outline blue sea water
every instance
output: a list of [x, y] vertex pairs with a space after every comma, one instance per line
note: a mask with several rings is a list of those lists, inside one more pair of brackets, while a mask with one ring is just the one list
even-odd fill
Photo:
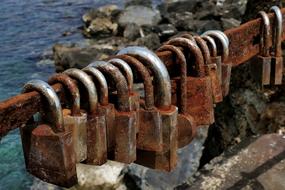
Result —
[[[44, 62], [42, 60], [51, 50], [53, 43], [70, 43], [82, 40], [82, 36], [77, 28], [82, 25], [81, 21], [81, 17], [84, 12], [90, 8], [112, 3], [118, 5], [122, 5], [125, 1], [115, 0], [1, 0], [0, 5], [0, 101], [4, 100], [19, 93], [24, 83], [32, 79], [41, 79], [45, 80], [54, 72], [54, 68], [52, 64], [40, 64]], [[20, 138], [18, 130], [14, 130], [0, 141], [0, 190], [29, 189], [33, 182], [33, 177], [26, 172], [24, 162]], [[62, 34], [67, 31], [72, 31], [72, 35], [63, 38]]]

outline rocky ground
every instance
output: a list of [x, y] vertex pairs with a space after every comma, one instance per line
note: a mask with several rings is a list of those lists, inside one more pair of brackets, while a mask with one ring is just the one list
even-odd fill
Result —
[[125, 46], [130, 45], [134, 45], [145, 46], [153, 50], [157, 49], [160, 45], [170, 37], [180, 32], [187, 31], [195, 33], [201, 33], [207, 30], [212, 29], [225, 30], [239, 25], [246, 6], [246, 0], [234, 1], [222, 1], [216, 2], [211, 0], [207, 1], [198, 0], [176, 1], [168, 0], [154, 8], [150, 0], [145, 1], [139, 0], [128, 1], [124, 8], [120, 8], [115, 5], [109, 5], [96, 9], [92, 9], [82, 16], [83, 23], [82, 32], [89, 40], [83, 43], [74, 44], [69, 46], [63, 46], [58, 44], [54, 46], [54, 58], [57, 71], [61, 71], [71, 67], [76, 67], [81, 68], [86, 66], [93, 59], [103, 59]]
[[[230, 170], [219, 170], [214, 168], [226, 168], [230, 164], [242, 168], [241, 165], [247, 163], [248, 159], [241, 159], [244, 149], [236, 148], [236, 157], [219, 156], [225, 151], [229, 151], [233, 145], [250, 144], [253, 136], [261, 136], [267, 133], [284, 133], [285, 117], [284, 87], [280, 87], [262, 90], [258, 89], [250, 74], [250, 60], [248, 63], [232, 70], [231, 93], [224, 101], [215, 108], [215, 124], [200, 130], [196, 139], [189, 145], [183, 149], [179, 150], [179, 163], [177, 169], [170, 173], [157, 172], [134, 164], [126, 166], [113, 162], [104, 166], [110, 169], [99, 169], [95, 167], [86, 169], [83, 165], [79, 166], [79, 184], [75, 189], [127, 189], [184, 189], [192, 186], [197, 187], [203, 184], [208, 185], [214, 183], [215, 185], [206, 189], [223, 189], [225, 186], [216, 186], [218, 181], [207, 182], [210, 177], [217, 175], [217, 170], [224, 175], [223, 179], [232, 179], [227, 174]], [[246, 8], [247, 0], [236, 1], [230, 0], [221, 0], [217, 1], [211, 0], [204, 1], [200, 0], [167, 0], [157, 7], [153, 7], [151, 1], [136, 0], [127, 3], [123, 9], [114, 5], [110, 5], [96, 9], [92, 9], [82, 16], [84, 25], [81, 27], [83, 35], [89, 39], [83, 43], [68, 45], [56, 44], [53, 49], [55, 63], [57, 71], [62, 71], [71, 67], [83, 68], [93, 60], [103, 59], [113, 54], [119, 49], [128, 45], [136, 45], [145, 46], [154, 50], [170, 37], [180, 32], [189, 31], [198, 34], [210, 29], [225, 30], [239, 25], [247, 20], [255, 17], [257, 11], [276, 3], [281, 3], [276, 1], [263, 1], [257, 6], [255, 1], [249, 1]], [[233, 183], [241, 180], [240, 175]], [[202, 174], [197, 172], [200, 166]], [[269, 172], [269, 177], [275, 177]], [[105, 172], [100, 174], [97, 170]], [[216, 159], [223, 162], [215, 162]], [[284, 141], [282, 147], [284, 152]], [[213, 162], [207, 164], [214, 158]], [[267, 187], [263, 182], [262, 186]], [[207, 171], [205, 175], [202, 171]], [[250, 172], [244, 170], [241, 172]]]

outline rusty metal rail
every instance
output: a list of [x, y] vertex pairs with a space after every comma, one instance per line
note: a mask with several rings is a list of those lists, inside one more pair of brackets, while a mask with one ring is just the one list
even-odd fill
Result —
[[[20, 127], [26, 123], [28, 119], [32, 117], [32, 115], [44, 108], [43, 107], [41, 96], [36, 92], [32, 92], [24, 94], [15, 96], [11, 98], [0, 103], [0, 137], [5, 135], [10, 131], [19, 127]], [[229, 46], [230, 52], [229, 58], [229, 62], [232, 62], [233, 66], [237, 66], [247, 61], [251, 58], [258, 54], [260, 50], [259, 42], [260, 36], [261, 19], [255, 19], [244, 24], [236, 28], [225, 31], [225, 33], [228, 37], [230, 42]], [[157, 54], [161, 59], [167, 67], [167, 68], [171, 75], [171, 71], [175, 71], [175, 66], [174, 62], [175, 58], [173, 54], [169, 51], [158, 52]], [[59, 96], [61, 100], [65, 100], [65, 94], [62, 85], [56, 83], [53, 87]], [[270, 20], [273, 21], [274, 15], [269, 13]], [[285, 9], [281, 9], [283, 17], [285, 16]], [[285, 40], [285, 32], [283, 32], [282, 39]], [[283, 19], [283, 26], [285, 29], [285, 19]]]

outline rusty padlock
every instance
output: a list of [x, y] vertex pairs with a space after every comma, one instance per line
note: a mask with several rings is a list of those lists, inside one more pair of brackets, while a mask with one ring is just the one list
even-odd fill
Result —
[[137, 59], [131, 56], [127, 55], [118, 55], [115, 57], [121, 59], [128, 63], [128, 65], [140, 75], [144, 84], [144, 101], [141, 106], [140, 110], [139, 119], [140, 121], [139, 132], [137, 136], [137, 149], [149, 151], [156, 151], [158, 152], [163, 150], [162, 128], [161, 119], [159, 111], [154, 105], [154, 95], [153, 91], [152, 78], [149, 72], [145, 66]]
[[84, 72], [78, 69], [72, 68], [64, 71], [64, 73], [78, 81], [78, 83], [82, 85], [86, 91], [88, 95], [88, 103], [89, 109], [87, 113], [87, 157], [86, 162], [87, 164], [100, 165], [104, 164], [107, 160], [107, 146], [106, 127], [105, 116], [98, 112], [98, 101], [97, 90], [93, 82], [91, 77]]
[[72, 136], [74, 145], [74, 149], [76, 154], [76, 161], [79, 162], [86, 160], [87, 156], [87, 146], [86, 142], [87, 138], [87, 115], [85, 111], [81, 110], [80, 109], [80, 95], [79, 90], [75, 82], [67, 75], [62, 73], [60, 74], [55, 74], [51, 77], [49, 78], [48, 82], [50, 85], [58, 83], [61, 83], [64, 87], [66, 89], [69, 91], [69, 94], [72, 100], [71, 103], [71, 109], [63, 109], [63, 117], [65, 126], [71, 127], [73, 127], [65, 130], [73, 131], [72, 132]]
[[[167, 42], [167, 44], [172, 45], [186, 49], [188, 49], [195, 59], [194, 64], [188, 63], [188, 73], [191, 68], [196, 72], [194, 73], [189, 73], [192, 75], [187, 77], [187, 113], [193, 117], [195, 121], [197, 126], [204, 125], [209, 125], [214, 123], [214, 113], [212, 93], [211, 78], [208, 76], [206, 76], [203, 57], [202, 53], [200, 49], [195, 42], [185, 38], [175, 38], [177, 39], [172, 39]], [[176, 89], [180, 82], [180, 80], [176, 78], [176, 84], [172, 87]], [[175, 105], [177, 105], [177, 102], [171, 102]], [[176, 96], [175, 92], [172, 96]], [[173, 98], [174, 101], [178, 98]]]
[[273, 41], [273, 52], [272, 59], [271, 64], [272, 62], [271, 69], [272, 69], [271, 76], [271, 84], [274, 85], [280, 85], [282, 84], [283, 74], [283, 60], [281, 42], [282, 44], [283, 25], [283, 17], [280, 8], [276, 6], [274, 6], [269, 10], [275, 14], [275, 21], [274, 21], [272, 37]]
[[138, 133], [139, 127], [139, 119], [140, 101], [140, 97], [138, 93], [133, 90], [133, 73], [131, 68], [124, 60], [117, 58], [113, 58], [108, 61], [108, 62], [115, 66], [120, 70], [127, 80], [129, 92], [131, 103], [131, 111], [135, 111], [136, 115], [136, 133]]
[[251, 64], [251, 71], [256, 81], [261, 88], [266, 85], [270, 85], [271, 71], [271, 66], [270, 45], [270, 22], [269, 18], [265, 12], [260, 10], [259, 15], [260, 17], [261, 15], [262, 20], [260, 36], [260, 53], [257, 57], [257, 61]]
[[115, 144], [114, 157], [115, 161], [126, 163], [133, 163], [136, 159], [136, 113], [133, 111], [131, 111], [131, 100], [130, 96], [127, 82], [125, 78], [118, 68], [107, 62], [101, 61], [96, 61], [87, 66], [89, 67], [94, 67], [101, 71], [107, 79], [110, 79], [116, 87], [117, 93], [117, 103], [116, 108], [117, 108], [115, 116]]
[[106, 124], [107, 144], [107, 149], [110, 153], [113, 149], [114, 151], [115, 141], [115, 128], [114, 130], [115, 124], [115, 109], [114, 104], [110, 103], [109, 101], [108, 84], [106, 79], [102, 72], [97, 69], [93, 67], [84, 67], [86, 68], [81, 69], [92, 77], [95, 84], [99, 93], [99, 97], [98, 112], [104, 115], [105, 116]]
[[229, 53], [229, 40], [227, 36], [222, 32], [217, 30], [211, 30], [206, 32], [201, 36], [207, 35], [216, 39], [221, 43], [223, 51], [222, 52], [222, 62], [221, 67], [222, 81], [221, 86], [222, 84], [222, 92], [224, 97], [228, 95], [230, 86], [231, 74], [232, 67], [232, 63], [228, 61]]
[[220, 84], [222, 84], [222, 70], [221, 66], [222, 64], [222, 60], [221, 56], [218, 55], [217, 50], [217, 46], [215, 41], [212, 37], [205, 35], [200, 37], [203, 39], [205, 40], [203, 41], [206, 41], [211, 53], [211, 59], [212, 63], [217, 65], [217, 70], [219, 78]]
[[214, 103], [217, 103], [222, 102], [223, 98], [222, 90], [218, 72], [217, 65], [214, 63], [212, 63], [210, 52], [206, 42], [199, 36], [194, 36], [194, 38], [199, 48], [200, 48], [204, 58], [206, 73], [211, 79], [212, 91]]
[[[180, 66], [180, 81], [179, 88], [171, 90], [175, 90], [176, 96], [179, 100], [176, 100], [178, 108], [178, 121], [177, 125], [178, 135], [178, 147], [181, 148], [187, 145], [192, 141], [196, 134], [196, 124], [192, 116], [187, 113], [187, 64], [186, 59], [182, 51], [178, 48], [172, 45], [163, 45], [156, 51], [158, 52], [165, 51], [169, 51], [176, 55], [176, 61]], [[175, 84], [176, 80], [171, 80], [171, 84]]]
[[118, 55], [122, 55], [126, 54], [134, 57], [141, 61], [152, 73], [154, 78], [155, 94], [155, 104], [160, 114], [162, 126], [163, 150], [158, 152], [154, 151], [137, 151], [145, 156], [143, 161], [141, 156], [138, 156], [138, 160], [136, 162], [149, 167], [161, 170], [170, 171], [176, 166], [177, 162], [177, 119], [178, 111], [177, 107], [171, 105], [171, 89], [170, 78], [167, 70], [165, 66], [156, 54], [145, 48], [136, 46], [132, 46], [123, 49], [118, 52]]
[[[64, 123], [60, 101], [55, 92], [46, 82], [39, 80], [32, 80], [24, 85], [23, 89], [23, 93], [34, 91], [36, 91], [42, 95], [44, 104], [44, 111], [46, 111], [40, 125], [35, 126], [30, 135], [29, 147], [29, 151], [26, 159], [28, 159], [26, 167], [28, 172], [46, 182], [65, 187], [70, 187], [77, 184], [76, 163], [76, 156], [73, 143], [72, 132], [65, 129], [67, 127]], [[25, 127], [21, 130], [26, 130]]]

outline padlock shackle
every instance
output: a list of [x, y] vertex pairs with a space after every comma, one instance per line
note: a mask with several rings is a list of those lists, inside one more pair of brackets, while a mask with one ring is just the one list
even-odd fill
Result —
[[94, 83], [89, 75], [87, 74], [81, 70], [73, 68], [72, 68], [65, 71], [63, 72], [72, 78], [76, 79], [77, 80], [82, 83], [87, 91], [89, 100], [89, 111], [91, 115], [97, 113], [97, 109], [98, 99], [97, 90]]
[[262, 22], [261, 27], [260, 47], [261, 51], [261, 55], [265, 57], [269, 57], [270, 55], [270, 22], [269, 18], [266, 12], [262, 11], [259, 11], [258, 14], [261, 18]]
[[282, 42], [283, 24], [283, 18], [282, 13], [279, 7], [278, 6], [274, 6], [270, 8], [270, 12], [273, 12], [275, 16], [275, 20], [274, 21], [272, 37], [273, 41], [274, 53], [276, 57], [281, 57], [282, 55], [282, 48], [281, 46]]
[[137, 59], [131, 56], [127, 55], [117, 55], [116, 58], [119, 58], [127, 62], [131, 67], [135, 69], [138, 74], [140, 74], [141, 77], [143, 81], [144, 86], [145, 100], [145, 108], [146, 110], [150, 110], [154, 108], [154, 95], [153, 90], [152, 79], [150, 74], [146, 67]]
[[206, 42], [199, 36], [195, 36], [194, 38], [203, 55], [205, 65], [208, 65], [212, 63], [210, 52], [209, 48]]
[[51, 85], [58, 83], [61, 83], [69, 92], [71, 96], [72, 100], [72, 104], [71, 115], [74, 116], [80, 116], [80, 93], [78, 88], [77, 85], [74, 80], [67, 75], [63, 73], [53, 74], [48, 80], [48, 83]]
[[128, 86], [130, 93], [133, 89], [133, 73], [131, 67], [123, 60], [118, 58], [114, 58], [108, 61], [108, 63], [110, 63], [118, 68], [119, 68], [119, 69], [125, 76], [127, 80]]
[[158, 108], [165, 109], [170, 109], [171, 103], [171, 89], [170, 78], [167, 70], [165, 65], [163, 63], [158, 56], [151, 51], [143, 47], [133, 46], [122, 49], [122, 50], [119, 51], [117, 55], [127, 54], [143, 60], [142, 62], [147, 68], [151, 70], [153, 74], [156, 87], [155, 90], [156, 90], [155, 97], [155, 104]]
[[213, 57], [217, 57], [217, 47], [215, 41], [212, 37], [208, 36], [201, 36], [202, 39], [207, 42], [207, 44], [210, 48], [211, 52], [211, 56]]
[[179, 110], [180, 113], [185, 114], [187, 113], [187, 62], [184, 53], [177, 47], [173, 45], [167, 45], [165, 44], [158, 49], [157, 52], [165, 51], [169, 51], [173, 52], [176, 56], [177, 62], [180, 66], [180, 101], [181, 99], [180, 106], [181, 106]]
[[195, 58], [195, 68], [199, 77], [203, 77], [205, 76], [204, 59], [202, 53], [200, 49], [196, 43], [195, 41], [192, 41], [188, 39], [184, 38], [178, 37], [179, 38], [171, 39], [165, 44], [177, 46], [189, 49], [192, 56], [193, 55]]
[[102, 72], [97, 69], [93, 67], [86, 67], [82, 69], [85, 72], [93, 78], [94, 81], [94, 79], [98, 82], [95, 84], [99, 84], [99, 101], [101, 105], [108, 105], [109, 103], [108, 85], [107, 81], [105, 77], [102, 73]]
[[202, 34], [202, 36], [209, 36], [219, 40], [222, 46], [223, 50], [222, 56], [222, 60], [224, 63], [228, 60], [229, 54], [229, 42], [228, 38], [223, 32], [216, 30], [211, 30], [209, 31], [208, 31]]
[[31, 80], [25, 84], [23, 88], [22, 93], [28, 93], [26, 92], [36, 91], [42, 95], [47, 101], [49, 105], [49, 108], [51, 112], [52, 116], [52, 121], [50, 121], [48, 122], [54, 123], [55, 128], [54, 129], [55, 132], [64, 132], [64, 123], [62, 109], [60, 101], [56, 93], [52, 87], [47, 83], [43, 81], [39, 80]]
[[118, 101], [117, 100], [118, 106], [118, 110], [124, 112], [129, 112], [130, 110], [130, 105], [128, 100], [129, 96], [129, 91], [127, 82], [124, 76], [118, 68], [111, 64], [107, 62], [103, 61], [95, 61], [88, 65], [87, 67], [92, 67], [96, 68], [102, 72], [103, 74], [108, 76], [113, 81], [116, 86], [117, 91], [117, 95]]
[[175, 37], [170, 39], [174, 39], [178, 37], [185, 38], [190, 40], [194, 42], [195, 42], [195, 39], [193, 35], [189, 33], [183, 33], [178, 35]]

